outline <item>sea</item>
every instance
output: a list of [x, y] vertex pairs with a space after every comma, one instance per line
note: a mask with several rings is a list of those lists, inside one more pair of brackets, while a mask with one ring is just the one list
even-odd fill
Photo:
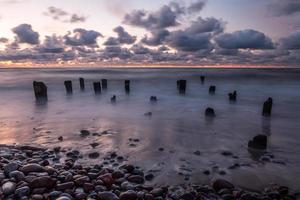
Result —
[[[41, 146], [49, 148], [60, 146], [67, 150], [79, 150], [84, 157], [78, 162], [96, 164], [109, 152], [115, 152], [125, 157], [128, 162], [136, 164], [147, 171], [155, 174], [154, 185], [193, 183], [207, 183], [216, 178], [224, 178], [246, 189], [258, 190], [272, 183], [288, 186], [294, 190], [300, 190], [300, 69], [270, 68], [266, 69], [180, 68], [103, 68], [78, 67], [74, 68], [0, 68], [0, 144], [11, 144]], [[266, 152], [254, 152], [247, 147], [248, 141], [258, 134], [268, 135], [268, 146]], [[48, 87], [48, 101], [44, 103], [36, 102], [32, 85], [33, 81], [43, 81]], [[262, 117], [262, 105], [269, 97], [273, 97], [273, 108], [271, 117]], [[108, 88], [98, 95], [94, 94], [93, 83], [102, 79], [108, 79]], [[180, 79], [187, 80], [186, 94], [179, 94], [176, 83]], [[73, 94], [66, 94], [64, 80], [71, 80], [73, 85]], [[207, 107], [212, 107], [217, 115], [213, 118], [207, 118], [204, 114]], [[237, 102], [229, 102], [228, 93], [237, 90]], [[88, 130], [92, 133], [99, 133], [84, 138], [80, 136], [80, 130]], [[100, 159], [89, 159], [88, 154], [95, 151], [100, 153]], [[130, 80], [130, 93], [126, 94], [124, 87], [124, 80]], [[80, 90], [79, 77], [85, 78], [85, 91]], [[208, 89], [211, 84], [216, 86], [215, 95], [209, 94]], [[157, 103], [150, 102], [150, 96], [157, 96]], [[116, 103], [111, 103], [110, 98], [116, 94]], [[206, 76], [205, 83], [201, 83], [200, 76]], [[94, 148], [90, 144], [95, 142], [100, 145]], [[58, 141], [58, 136], [63, 136], [63, 141]], [[205, 175], [203, 171], [209, 171], [210, 175]], [[232, 154], [224, 156], [224, 152]]]

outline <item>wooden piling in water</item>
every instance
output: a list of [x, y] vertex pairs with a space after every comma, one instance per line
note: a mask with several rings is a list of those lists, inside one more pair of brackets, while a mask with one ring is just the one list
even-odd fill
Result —
[[270, 96], [267, 100], [267, 101], [264, 102], [263, 107], [262, 115], [265, 116], [271, 116], [273, 103], [273, 100]]
[[125, 89], [126, 93], [130, 93], [130, 80], [125, 80], [124, 85], [125, 83]]
[[177, 87], [179, 91], [180, 94], [185, 94], [186, 90], [187, 81], [185, 80], [178, 80], [177, 83]]
[[204, 84], [205, 80], [205, 76], [200, 76], [201, 83]]
[[72, 85], [72, 81], [70, 80], [65, 81], [64, 83], [66, 90], [67, 94], [72, 94], [73, 92]]
[[101, 79], [101, 81], [102, 89], [105, 90], [107, 89], [108, 83], [107, 79]]
[[80, 85], [80, 89], [83, 90], [85, 89], [85, 85], [84, 78], [79, 78]]
[[47, 100], [47, 87], [43, 82], [39, 82], [35, 81], [33, 83], [33, 87], [35, 95], [37, 101], [43, 100]]
[[235, 91], [232, 93], [230, 93], [228, 94], [230, 102], [231, 101], [236, 101], [237, 99], [237, 92]]
[[216, 88], [216, 86], [212, 85], [209, 87], [209, 93], [211, 94], [215, 94]]
[[95, 94], [98, 95], [96, 94], [101, 94], [101, 83], [99, 82], [94, 82], [93, 85]]

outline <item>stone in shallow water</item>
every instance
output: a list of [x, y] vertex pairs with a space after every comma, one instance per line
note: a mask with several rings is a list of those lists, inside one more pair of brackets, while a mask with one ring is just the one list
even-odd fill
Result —
[[100, 155], [98, 152], [94, 152], [89, 154], [89, 158], [94, 159], [98, 158]]
[[228, 181], [227, 181], [223, 179], [218, 179], [214, 181], [212, 185], [213, 189], [217, 191], [224, 189], [233, 189], [234, 187], [234, 185]]
[[80, 133], [81, 138], [82, 137], [86, 137], [90, 135], [90, 132], [87, 130], [81, 130]]

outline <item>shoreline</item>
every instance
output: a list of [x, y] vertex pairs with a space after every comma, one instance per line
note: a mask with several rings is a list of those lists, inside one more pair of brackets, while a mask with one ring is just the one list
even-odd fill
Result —
[[[188, 200], [199, 199], [269, 199], [295, 199], [299, 198], [300, 193], [290, 193], [290, 189], [286, 187], [273, 184], [261, 191], [255, 191], [245, 190], [234, 185], [224, 179], [216, 179], [205, 185], [198, 185], [194, 183], [175, 185], [170, 184], [161, 186], [154, 186], [151, 182], [155, 177], [152, 173], [147, 173], [142, 169], [127, 163], [123, 156], [118, 155], [114, 152], [107, 154], [103, 159], [99, 159], [99, 163], [93, 166], [88, 164], [81, 165], [75, 162], [80, 156], [80, 151], [67, 152], [58, 148], [51, 149], [35, 146], [10, 145], [0, 144], [0, 151], [1, 155], [0, 164], [0, 179], [1, 181], [0, 194], [1, 199], [29, 199], [30, 196], [32, 200], [47, 199], [70, 200], [90, 199], [109, 200], [132, 200], [143, 199], [150, 200], [171, 199], [175, 200], [180, 199]], [[99, 154], [90, 154], [89, 159], [98, 159]], [[61, 159], [60, 153], [66, 160]]]

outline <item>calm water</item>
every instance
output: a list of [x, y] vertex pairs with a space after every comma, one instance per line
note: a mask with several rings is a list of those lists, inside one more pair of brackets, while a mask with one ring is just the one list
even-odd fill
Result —
[[[224, 177], [243, 187], [255, 189], [262, 187], [271, 182], [276, 182], [300, 190], [300, 69], [294, 69], [135, 69], [9, 69], [0, 69], [0, 143], [7, 144], [37, 144], [49, 147], [60, 146], [68, 148], [79, 149], [84, 155], [97, 150], [103, 157], [107, 151], [116, 151], [122, 155], [128, 156], [128, 160], [137, 164], [146, 169], [155, 171], [155, 184], [193, 182], [204, 183], [215, 177], [221, 176], [218, 171], [223, 170], [227, 173]], [[259, 162], [247, 151], [247, 143], [254, 135], [263, 133], [270, 136], [268, 151], [274, 155], [276, 161], [282, 161], [286, 165], [270, 162]], [[48, 105], [37, 105], [33, 94], [32, 85], [33, 80], [44, 81], [48, 87]], [[268, 119], [261, 117], [262, 104], [269, 96], [274, 98], [274, 106], [272, 118]], [[103, 78], [108, 78], [108, 90], [99, 96], [95, 96], [92, 87], [92, 82]], [[87, 129], [94, 133], [109, 130], [111, 134], [98, 137], [91, 136], [83, 140], [79, 135], [80, 129]], [[179, 95], [176, 89], [176, 81], [181, 78], [188, 79], [187, 92], [185, 96]], [[74, 93], [71, 97], [66, 95], [63, 83], [66, 78], [72, 80]], [[209, 120], [204, 117], [204, 109], [209, 106], [215, 108], [217, 116], [214, 120]], [[235, 104], [228, 101], [227, 93], [234, 90], [238, 90], [238, 100]], [[131, 95], [125, 95], [123, 82], [125, 78], [131, 80]], [[78, 77], [84, 77], [86, 81], [86, 91], [80, 92]], [[229, 150], [240, 158], [224, 157], [219, 153], [225, 150]], [[208, 87], [211, 83], [217, 86], [217, 93], [212, 96], [208, 94]], [[130, 147], [129, 138], [137, 138], [141, 141], [136, 143], [136, 147]], [[157, 104], [148, 103], [151, 95], [156, 95], [159, 100]], [[245, 166], [232, 170], [227, 168], [236, 162]], [[208, 77], [204, 85], [200, 84], [199, 75], [204, 75]], [[114, 93], [117, 97], [117, 104], [110, 104], [110, 98]], [[202, 170], [210, 169], [213, 173], [209, 176], [202, 175]], [[101, 143], [94, 151], [89, 144], [93, 142]], [[58, 144], [57, 137], [63, 135], [65, 140]], [[144, 113], [152, 111], [153, 117], [145, 117]], [[192, 153], [197, 150], [201, 152], [200, 157]], [[165, 147], [163, 153], [157, 150], [161, 147]], [[192, 175], [188, 181], [183, 179]], [[93, 164], [97, 161], [88, 160]]]

